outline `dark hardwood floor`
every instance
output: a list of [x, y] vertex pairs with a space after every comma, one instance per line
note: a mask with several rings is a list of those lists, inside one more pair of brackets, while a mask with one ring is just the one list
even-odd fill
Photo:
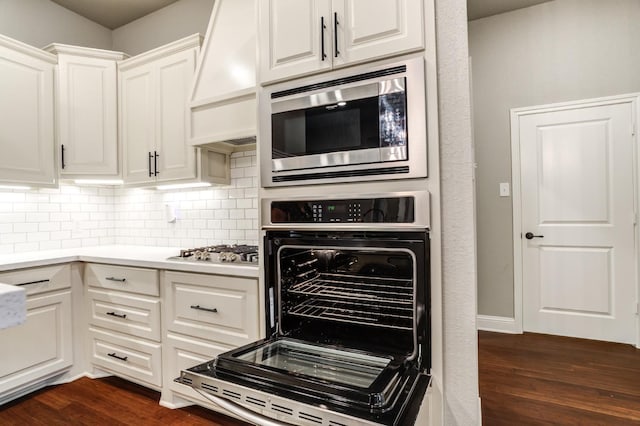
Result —
[[[479, 332], [479, 374], [484, 426], [522, 425], [640, 425], [640, 351], [633, 346], [528, 333], [520, 335]], [[194, 406], [178, 410], [169, 410], [158, 405], [159, 393], [114, 377], [95, 380], [83, 378], [72, 383], [44, 389], [0, 407], [0, 425], [131, 425], [205, 425], [238, 426], [247, 424], [202, 408]]]
[[243, 426], [248, 424], [200, 407], [194, 406], [176, 410], [167, 409], [158, 404], [160, 393], [114, 377], [94, 380], [83, 378], [67, 384], [46, 388], [4, 405], [0, 406], [0, 425], [5, 426], [47, 425], [107, 425], [111, 426], [128, 425], [183, 425], [196, 426], [200, 425]]
[[628, 345], [528, 333], [521, 335], [479, 332], [479, 373], [483, 420], [485, 426], [506, 425], [640, 425], [640, 350]]

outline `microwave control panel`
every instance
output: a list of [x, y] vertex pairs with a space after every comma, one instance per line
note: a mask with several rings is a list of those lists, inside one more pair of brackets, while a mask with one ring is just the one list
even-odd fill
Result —
[[275, 201], [271, 202], [271, 223], [395, 223], [414, 223], [414, 197], [390, 197], [388, 198], [380, 198], [345, 200], [327, 200]]

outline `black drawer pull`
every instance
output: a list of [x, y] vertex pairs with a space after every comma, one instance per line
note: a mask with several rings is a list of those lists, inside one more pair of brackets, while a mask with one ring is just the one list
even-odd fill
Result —
[[199, 310], [216, 313], [218, 312], [217, 308], [208, 308], [202, 307], [199, 305], [191, 305], [190, 308], [192, 309]]
[[107, 355], [111, 357], [115, 358], [119, 360], [124, 361], [126, 362], [128, 358], [127, 356], [122, 357], [118, 356], [115, 352], [113, 353], [108, 353]]
[[124, 282], [126, 281], [126, 278], [121, 278], [109, 277], [104, 278], [109, 281]]
[[125, 314], [118, 314], [114, 312], [107, 312], [106, 315], [114, 316], [115, 317], [119, 318], [126, 319], [127, 315]]
[[51, 281], [48, 279], [43, 279], [45, 280], [40, 280], [16, 284], [16, 286], [24, 286], [34, 284], [47, 283]]

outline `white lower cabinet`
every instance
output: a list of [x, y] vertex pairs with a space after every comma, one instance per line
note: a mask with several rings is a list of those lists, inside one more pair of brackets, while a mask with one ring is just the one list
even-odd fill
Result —
[[69, 264], [50, 267], [28, 269], [8, 272], [0, 274], [0, 282], [23, 286], [27, 289], [27, 316], [26, 323], [0, 331], [0, 404], [19, 395], [47, 384], [47, 379], [62, 373], [73, 365], [72, 317], [70, 271]]
[[91, 263], [86, 265], [84, 276], [86, 302], [88, 313], [89, 362], [93, 366], [118, 376], [158, 390], [162, 387], [162, 352], [158, 271], [151, 269], [126, 267]]
[[214, 406], [188, 386], [173, 382], [172, 374], [177, 378], [182, 369], [186, 369], [213, 359], [224, 352], [259, 339], [260, 335], [259, 328], [258, 281], [254, 278], [250, 278], [164, 271], [163, 287], [166, 291], [164, 299], [164, 319], [166, 332], [164, 338], [164, 360], [165, 380], [162, 398], [163, 405], [174, 407], [186, 404], [179, 402], [175, 397], [202, 404], [220, 411], [225, 412]]

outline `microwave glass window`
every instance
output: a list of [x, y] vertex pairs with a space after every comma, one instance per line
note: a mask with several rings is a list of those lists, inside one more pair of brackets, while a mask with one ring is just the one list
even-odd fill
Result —
[[376, 148], [380, 147], [380, 132], [379, 99], [378, 96], [341, 103], [326, 105], [300, 110], [283, 112], [272, 115], [272, 136], [273, 158], [281, 158]]

